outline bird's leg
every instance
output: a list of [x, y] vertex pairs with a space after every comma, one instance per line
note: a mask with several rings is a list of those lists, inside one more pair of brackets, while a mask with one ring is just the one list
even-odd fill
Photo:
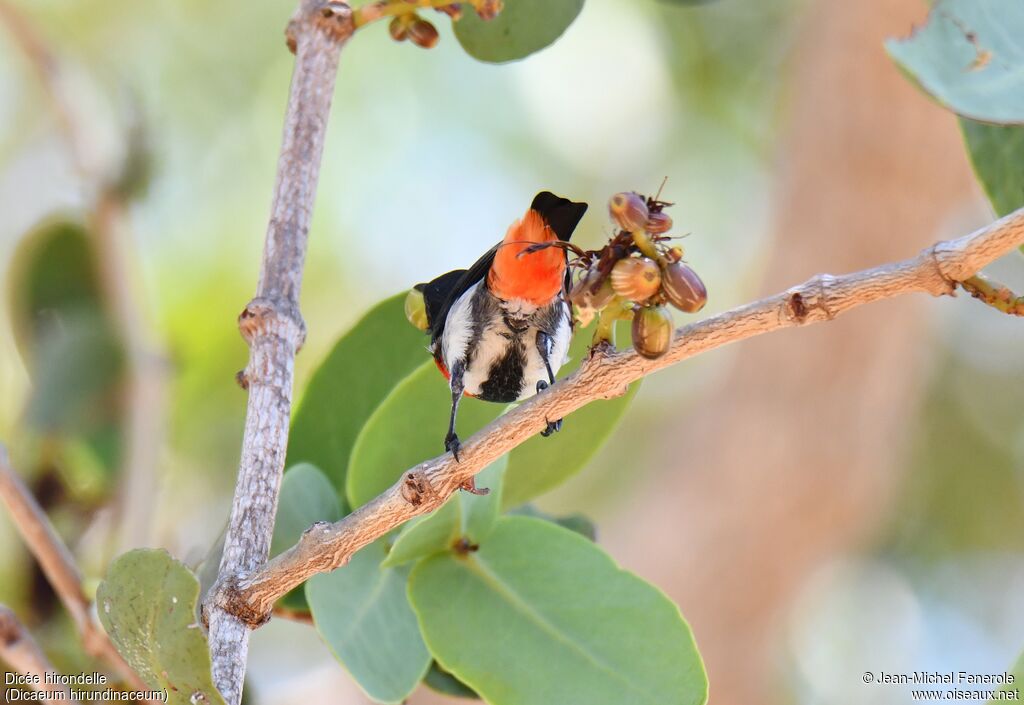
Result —
[[464, 365], [460, 360], [452, 365], [450, 372], [450, 386], [452, 398], [450, 417], [448, 429], [445, 439], [445, 450], [453, 453], [455, 460], [459, 460], [458, 453], [461, 446], [460, 441], [456, 433], [456, 422], [458, 405], [464, 393]]
[[[547, 370], [550, 384], [555, 384], [555, 377], [550, 362], [550, 358], [552, 347], [552, 341], [549, 335], [542, 331], [538, 331], [536, 338], [536, 343], [539, 354], [544, 363]], [[546, 428], [541, 433], [542, 436], [546, 437], [560, 430], [562, 426], [562, 418], [555, 421], [548, 421]], [[548, 387], [549, 383], [543, 380], [538, 380], [536, 388], [538, 394]]]
[[[452, 367], [451, 372], [450, 384], [452, 395], [452, 401], [451, 412], [448, 430], [445, 440], [446, 451], [451, 451], [455, 459], [459, 461], [459, 452], [461, 445], [455, 430], [458, 405], [465, 391], [464, 378], [464, 364], [457, 361]], [[471, 477], [459, 487], [464, 490], [477, 495], [485, 495], [489, 492], [489, 488], [476, 488], [475, 478]]]

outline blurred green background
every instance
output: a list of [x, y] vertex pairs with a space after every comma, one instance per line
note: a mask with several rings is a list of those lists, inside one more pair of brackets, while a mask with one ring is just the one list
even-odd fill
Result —
[[[691, 263], [709, 286], [709, 315], [826, 271], [843, 272], [909, 256], [928, 243], [982, 226], [992, 217], [969, 173], [954, 119], [922, 97], [886, 58], [880, 42], [925, 16], [924, 2], [867, 0], [853, 8], [831, 0], [725, 0], [704, 4], [588, 0], [580, 16], [556, 45], [514, 65], [485, 65], [464, 55], [440, 14], [441, 43], [430, 52], [391, 41], [382, 25], [360, 32], [343, 52], [314, 216], [302, 300], [309, 336], [297, 362], [297, 393], [338, 336], [379, 299], [476, 259], [543, 188], [592, 204], [578, 241], [595, 247], [612, 231], [603, 204], [617, 190], [664, 191]], [[906, 689], [862, 684], [863, 671], [962, 670], [1002, 672], [1024, 644], [1024, 611], [1017, 600], [1024, 577], [1024, 357], [1021, 325], [962, 296], [955, 300], [886, 302], [823, 326], [717, 351], [647, 380], [622, 426], [584, 473], [540, 502], [552, 510], [585, 512], [597, 519], [600, 539], [620, 562], [663, 587], [688, 616], [707, 661], [714, 703], [903, 703]], [[124, 434], [130, 425], [123, 363], [100, 342], [53, 353], [86, 333], [17, 319], [29, 293], [21, 287], [40, 226], [60, 218], [84, 224], [47, 259], [42, 296], [65, 287], [76, 303], [109, 300], [110, 282], [75, 282], [89, 256], [96, 183], [82, 176], [42, 81], [6, 25], [0, 35], [0, 258], [5, 305], [0, 308], [0, 437], [94, 580], [117, 549], [159, 544], [190, 564], [198, 564], [225, 524], [238, 458], [246, 398], [233, 379], [248, 357], [234, 320], [255, 289], [292, 61], [281, 34], [294, 0], [262, 2], [5, 0], [61, 61], [57, 81], [76, 108], [80, 142], [101, 170], [130, 152], [151, 159], [149, 186], [126, 205], [116, 245], [127, 256], [128, 286], [159, 381], [143, 456], [151, 490], [124, 498]], [[277, 620], [255, 635], [250, 674], [252, 702], [365, 702], [309, 628]], [[57, 607], [4, 514], [0, 518], [0, 601], [16, 609], [63, 668], [84, 668]], [[145, 532], [119, 533], [119, 505], [145, 509]], [[1016, 256], [992, 268], [1009, 283], [1024, 284], [1024, 260]], [[67, 410], [81, 387], [102, 390], [77, 416]], [[75, 317], [93, 337], [113, 322]], [[111, 276], [100, 249], [96, 276]], [[116, 320], [116, 303], [98, 307]]]

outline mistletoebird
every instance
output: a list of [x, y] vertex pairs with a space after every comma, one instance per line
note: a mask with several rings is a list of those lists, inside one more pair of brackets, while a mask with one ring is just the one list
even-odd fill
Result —
[[[422, 293], [431, 341], [429, 348], [441, 373], [448, 379], [451, 391], [451, 411], [444, 447], [458, 458], [460, 443], [456, 431], [456, 417], [460, 398], [465, 395], [492, 402], [507, 403], [524, 399], [554, 384], [556, 373], [566, 360], [572, 332], [572, 312], [567, 297], [570, 282], [566, 248], [557, 245], [568, 241], [588, 207], [545, 191], [538, 194], [523, 217], [511, 225], [503, 240], [481, 257], [472, 267], [449, 272], [414, 288]], [[542, 434], [546, 436], [562, 427], [561, 420], [549, 422]]]

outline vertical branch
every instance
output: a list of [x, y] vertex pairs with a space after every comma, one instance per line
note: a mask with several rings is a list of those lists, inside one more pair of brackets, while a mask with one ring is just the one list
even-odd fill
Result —
[[50, 699], [71, 701], [71, 692], [67, 687], [59, 685], [46, 685], [46, 675], [56, 675], [57, 671], [50, 663], [38, 645], [18, 619], [12, 610], [4, 605], [0, 605], [0, 658], [19, 674], [32, 677], [31, 686], [38, 691], [47, 691]]
[[[354, 30], [349, 6], [343, 3], [320, 0], [302, 0], [287, 30], [288, 45], [296, 55], [270, 217], [256, 295], [239, 316], [239, 329], [250, 347], [250, 360], [239, 378], [249, 395], [239, 471], [218, 582], [227, 583], [256, 570], [267, 562], [287, 444], [292, 399], [294, 358], [304, 339], [305, 329], [298, 306], [307, 240], [340, 50]], [[215, 605], [206, 605], [214, 681], [229, 705], [240, 703], [250, 632], [242, 621]]]

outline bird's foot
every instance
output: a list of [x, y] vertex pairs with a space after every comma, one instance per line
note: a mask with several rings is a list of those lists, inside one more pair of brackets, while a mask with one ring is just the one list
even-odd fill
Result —
[[541, 436], [547, 437], [551, 435], [556, 432], [560, 431], [562, 427], [562, 418], [557, 420], [548, 422], [545, 429], [541, 431]]
[[445, 450], [451, 452], [458, 463], [459, 459], [459, 451], [461, 448], [461, 443], [457, 435], [453, 432], [446, 435], [445, 440]]
[[[541, 433], [542, 436], [547, 437], [562, 429], [562, 419], [557, 420], [547, 422], [547, 426]], [[536, 390], [538, 394], [547, 389], [549, 386], [548, 382], [539, 379], [536, 386]]]

